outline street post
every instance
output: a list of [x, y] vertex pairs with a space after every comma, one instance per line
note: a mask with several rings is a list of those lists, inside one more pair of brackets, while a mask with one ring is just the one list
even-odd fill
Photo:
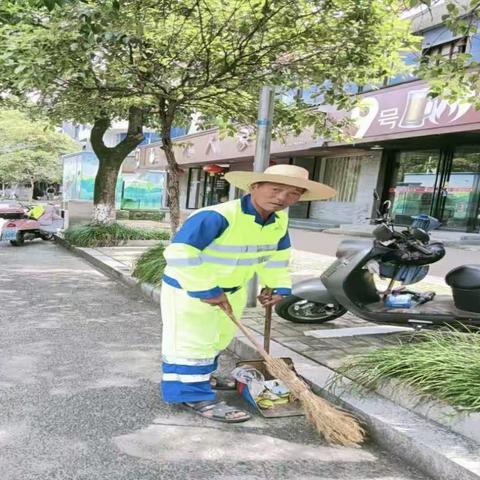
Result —
[[[253, 170], [257, 172], [263, 172], [269, 165], [273, 115], [275, 91], [273, 87], [265, 86], [261, 89], [258, 113], [255, 154], [254, 161]], [[248, 300], [247, 305], [250, 307], [256, 307], [258, 288], [258, 282], [256, 274], [249, 283], [248, 292]]]

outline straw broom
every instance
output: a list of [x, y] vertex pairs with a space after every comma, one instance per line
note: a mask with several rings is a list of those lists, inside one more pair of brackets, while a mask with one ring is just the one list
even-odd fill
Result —
[[362, 443], [365, 437], [365, 432], [354, 417], [347, 413], [336, 408], [324, 399], [314, 394], [305, 382], [294, 373], [283, 360], [272, 357], [257, 341], [250, 330], [237, 319], [232, 312], [223, 309], [227, 316], [235, 323], [251, 342], [264, 359], [268, 370], [273, 377], [282, 381], [289, 389], [293, 396], [300, 400], [307, 419], [328, 443], [346, 446], [354, 446]]

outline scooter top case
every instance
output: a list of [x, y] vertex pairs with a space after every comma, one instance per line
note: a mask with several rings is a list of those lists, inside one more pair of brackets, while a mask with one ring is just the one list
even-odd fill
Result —
[[452, 289], [453, 296], [455, 305], [457, 309], [478, 313], [480, 313], [480, 265], [464, 265], [451, 270], [446, 276], [446, 282]]

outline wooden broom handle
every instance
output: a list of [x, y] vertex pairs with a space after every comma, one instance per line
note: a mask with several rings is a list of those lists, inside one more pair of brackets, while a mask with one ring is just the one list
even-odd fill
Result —
[[[272, 305], [265, 306], [265, 313], [264, 336], [264, 348], [267, 353], [270, 353], [271, 326], [272, 318]], [[265, 288], [265, 293], [271, 295], [273, 290], [269, 288]]]
[[251, 331], [239, 320], [234, 316], [233, 312], [230, 312], [220, 307], [230, 319], [234, 323], [238, 326], [238, 327], [245, 335], [255, 347], [262, 357], [266, 359], [271, 358], [269, 354], [256, 339]]

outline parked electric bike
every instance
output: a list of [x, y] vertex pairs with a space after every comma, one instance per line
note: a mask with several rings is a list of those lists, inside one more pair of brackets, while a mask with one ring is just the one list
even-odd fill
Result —
[[[33, 240], [37, 238], [47, 241], [53, 239], [53, 235], [57, 230], [63, 226], [63, 219], [56, 212], [54, 207], [50, 205], [45, 208], [40, 206], [24, 206], [19, 203], [15, 205], [11, 205], [4, 204], [0, 205], [0, 243], [9, 241], [12, 246], [22, 246], [26, 240]], [[37, 214], [32, 216], [32, 212]], [[38, 210], [36, 213], [34, 209]]]
[[[414, 324], [418, 326], [429, 326], [460, 323], [469, 326], [480, 326], [480, 264], [459, 266], [446, 274], [446, 282], [451, 288], [453, 295], [437, 295], [433, 292], [417, 292], [408, 290], [407, 286], [421, 281], [428, 273], [429, 265], [443, 258], [446, 252], [442, 243], [431, 241], [429, 231], [441, 225], [436, 219], [427, 215], [412, 217], [412, 226], [399, 231], [395, 228], [390, 216], [391, 203], [387, 201], [382, 205], [382, 211], [377, 210], [378, 217], [374, 221], [373, 241], [363, 239], [342, 241], [336, 253], [337, 258], [320, 277], [299, 282], [293, 286], [292, 293], [276, 306], [276, 311], [279, 316], [293, 322], [319, 324], [338, 318], [348, 311], [368, 321], [383, 324]], [[383, 291], [378, 290], [374, 280], [376, 275], [390, 280], [388, 287]], [[398, 288], [394, 288], [398, 281], [402, 285]]]

